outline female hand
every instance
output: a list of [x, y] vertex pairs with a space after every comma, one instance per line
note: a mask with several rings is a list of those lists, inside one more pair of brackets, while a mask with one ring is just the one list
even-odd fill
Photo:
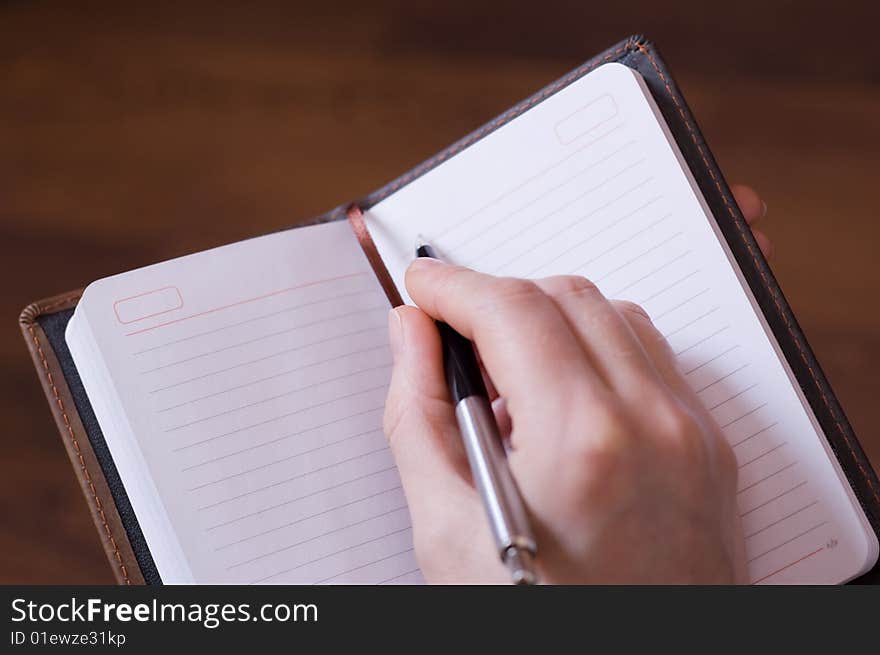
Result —
[[[440, 341], [433, 319], [443, 320], [474, 342], [498, 396], [496, 413], [510, 440], [509, 464], [529, 510], [539, 546], [537, 565], [542, 581], [550, 583], [737, 583], [746, 581], [744, 545], [735, 497], [737, 463], [719, 428], [680, 374], [671, 349], [643, 310], [632, 303], [606, 300], [594, 285], [581, 277], [563, 276], [533, 281], [495, 277], [421, 258], [407, 270], [406, 289], [419, 307], [397, 307], [389, 317], [394, 366], [384, 424], [402, 479], [412, 517], [416, 552], [427, 581], [452, 583], [505, 582], [509, 579], [495, 550], [479, 495], [473, 485], [444, 380]], [[751, 223], [763, 215], [763, 204], [750, 188], [738, 187], [736, 197]], [[769, 240], [756, 232], [761, 249], [769, 254]]]

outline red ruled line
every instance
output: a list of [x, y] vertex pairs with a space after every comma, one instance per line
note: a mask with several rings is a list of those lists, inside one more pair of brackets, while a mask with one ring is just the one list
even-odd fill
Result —
[[366, 273], [355, 273], [311, 282], [278, 290], [251, 298], [245, 299], [222, 306], [194, 314], [130, 332], [126, 333], [125, 336], [132, 336], [201, 316], [213, 313], [252, 302], [268, 298], [289, 292], [316, 285], [364, 275]]
[[753, 585], [757, 584], [789, 568], [807, 559], [824, 550], [824, 546], [823, 546], [784, 566], [752, 582]]

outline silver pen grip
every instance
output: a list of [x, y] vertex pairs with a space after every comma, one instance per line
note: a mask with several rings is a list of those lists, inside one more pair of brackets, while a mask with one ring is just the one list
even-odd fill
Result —
[[536, 543], [520, 493], [510, 471], [491, 405], [484, 396], [470, 396], [461, 400], [456, 406], [456, 417], [465, 446], [475, 484], [483, 499], [492, 532], [502, 561], [506, 561], [511, 552], [516, 556], [516, 551], [525, 551], [534, 557], [536, 553]]

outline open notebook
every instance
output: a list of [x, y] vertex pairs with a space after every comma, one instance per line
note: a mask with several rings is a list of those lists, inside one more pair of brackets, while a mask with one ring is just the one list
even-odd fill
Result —
[[[386, 330], [388, 300], [348, 222], [338, 221], [275, 233], [103, 279], [88, 286], [66, 331], [67, 342], [160, 575], [165, 582], [295, 583], [410, 583], [420, 581], [404, 494], [380, 427], [390, 367]], [[575, 272], [593, 279], [608, 296], [630, 299], [645, 307], [679, 356], [680, 366], [733, 445], [739, 461], [739, 497], [752, 582], [842, 583], [870, 569], [877, 558], [878, 541], [645, 83], [635, 70], [610, 62], [586, 74], [370, 207], [363, 220], [398, 291], [406, 298], [402, 281], [418, 232], [428, 237], [449, 260], [495, 274], [528, 277]]]

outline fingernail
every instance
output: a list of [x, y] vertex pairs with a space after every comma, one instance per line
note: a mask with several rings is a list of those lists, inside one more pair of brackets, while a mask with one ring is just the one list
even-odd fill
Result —
[[390, 348], [395, 361], [403, 350], [404, 346], [404, 339], [402, 322], [396, 308], [392, 308], [388, 316]]
[[766, 216], [767, 214], [768, 209], [766, 201], [762, 200], [762, 211], [761, 216], [762, 218]]

